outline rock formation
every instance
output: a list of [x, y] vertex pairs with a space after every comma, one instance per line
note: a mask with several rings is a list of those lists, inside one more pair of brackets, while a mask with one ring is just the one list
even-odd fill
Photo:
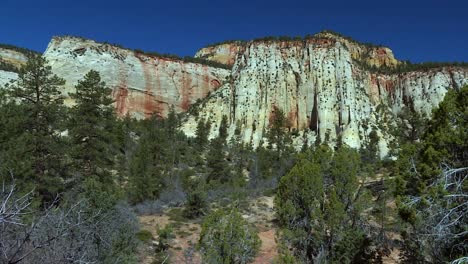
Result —
[[[287, 130], [294, 132], [296, 146], [300, 146], [305, 139], [310, 145], [317, 140], [329, 139], [332, 143], [339, 136], [350, 146], [358, 148], [367, 142], [369, 134], [374, 130], [380, 138], [379, 146], [381, 157], [388, 153], [388, 144], [391, 139], [389, 127], [394, 121], [394, 116], [404, 107], [409, 107], [415, 111], [428, 114], [443, 98], [448, 89], [456, 89], [468, 83], [468, 68], [449, 66], [430, 69], [408, 71], [395, 71], [406, 64], [397, 60], [389, 48], [360, 43], [332, 32], [325, 31], [303, 39], [266, 38], [247, 42], [235, 41], [207, 47], [197, 52], [196, 57], [232, 66], [232, 71], [218, 67], [134, 51], [108, 44], [75, 37], [53, 37], [44, 54], [55, 73], [67, 81], [63, 91], [66, 95], [74, 90], [74, 85], [91, 69], [99, 71], [103, 79], [112, 89], [118, 114], [143, 118], [155, 113], [160, 116], [166, 116], [171, 105], [177, 112], [185, 112], [190, 109], [182, 126], [187, 135], [194, 136], [198, 119], [211, 120], [211, 137], [215, 137], [223, 115], [227, 115], [230, 124], [229, 137], [233, 137], [236, 126], [241, 132], [239, 140], [257, 146], [261, 142], [265, 142], [264, 137], [277, 110], [281, 108], [288, 120]], [[17, 66], [25, 62], [25, 55], [10, 49], [0, 48], [0, 59]], [[13, 72], [0, 70], [0, 86], [18, 76]], [[66, 103], [74, 104], [69, 98]]]
[[[0, 45], [0, 64], [4, 66], [9, 66], [13, 68], [19, 68], [26, 63], [27, 59], [27, 50], [16, 49], [12, 46], [6, 45]], [[17, 73], [12, 71], [5, 68], [0, 68], [0, 87], [6, 84], [11, 80], [17, 78]]]
[[68, 93], [74, 90], [74, 85], [91, 69], [99, 71], [103, 80], [113, 91], [113, 96], [116, 102], [116, 109], [119, 115], [129, 114], [136, 117], [147, 117], [154, 113], [161, 116], [166, 116], [170, 106], [174, 106], [177, 112], [186, 111], [196, 100], [204, 98], [210, 93], [222, 85], [229, 74], [228, 70], [216, 68], [196, 63], [188, 63], [181, 60], [148, 55], [138, 52], [118, 47], [112, 45], [74, 37], [54, 37], [48, 46], [44, 54], [52, 67], [54, 73], [65, 79], [67, 83], [63, 92]]
[[234, 41], [216, 45], [211, 45], [207, 47], [200, 49], [195, 55], [196, 58], [200, 58], [209, 60], [213, 61], [232, 66], [235, 63], [237, 54], [242, 50], [244, 43], [239, 41]]
[[[379, 146], [381, 157], [388, 153], [388, 143], [391, 138], [388, 132], [392, 114], [397, 114], [405, 105], [417, 111], [430, 114], [432, 109], [442, 100], [448, 89], [460, 87], [468, 82], [468, 72], [467, 68], [447, 67], [425, 71], [418, 71], [396, 74], [383, 74], [366, 70], [362, 65], [376, 68], [394, 68], [403, 63], [395, 59], [391, 50], [387, 48], [361, 44], [330, 33], [319, 33], [313, 37], [302, 40], [279, 41], [252, 41], [245, 44], [239, 49], [230, 80], [195, 109], [184, 124], [183, 129], [189, 135], [193, 136], [198, 118], [208, 119], [213, 122], [211, 136], [215, 136], [222, 116], [227, 115], [230, 121], [230, 136], [234, 133], [236, 125], [241, 126], [241, 140], [256, 146], [262, 141], [273, 117], [276, 109], [281, 109], [285, 114], [289, 122], [287, 129], [300, 131], [294, 141], [300, 146], [305, 138], [310, 143], [314, 143], [318, 135], [323, 142], [327, 138], [334, 140], [339, 134], [347, 145], [359, 148], [367, 141], [367, 137], [372, 130], [376, 131], [380, 138]], [[214, 54], [210, 54], [211, 58], [219, 58]]]
[[0, 88], [7, 84], [12, 80], [16, 80], [18, 76], [18, 74], [17, 73], [8, 71], [0, 70]]

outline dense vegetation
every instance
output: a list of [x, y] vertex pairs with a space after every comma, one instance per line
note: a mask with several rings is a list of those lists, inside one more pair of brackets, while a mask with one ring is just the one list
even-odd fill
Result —
[[[18, 80], [0, 91], [0, 179], [3, 185], [0, 198], [0, 262], [8, 263], [138, 263], [138, 246], [153, 240], [152, 248], [156, 263], [167, 263], [174, 231], [171, 226], [158, 228], [156, 238], [146, 230], [140, 230], [136, 214], [160, 214], [168, 207], [180, 206], [179, 211], [170, 216], [201, 222], [201, 235], [199, 241], [194, 241], [205, 263], [249, 263], [255, 258], [260, 246], [257, 229], [241, 216], [248, 200], [261, 195], [274, 196], [277, 237], [280, 245], [277, 263], [381, 263], [393, 247], [400, 249], [403, 263], [443, 263], [466, 259], [467, 212], [468, 108], [468, 87], [449, 91], [430, 121], [407, 108], [395, 119], [393, 153], [399, 159], [380, 161], [377, 155], [378, 134], [369, 134], [370, 142], [360, 151], [347, 147], [341, 140], [317, 142], [311, 147], [304, 145], [300, 154], [291, 148], [292, 134], [287, 131], [288, 121], [281, 109], [275, 109], [271, 127], [266, 132], [266, 142], [256, 149], [240, 142], [241, 132], [238, 124], [233, 136], [228, 136], [229, 118], [224, 116], [220, 125], [199, 116], [195, 138], [189, 138], [179, 130], [181, 117], [172, 108], [165, 120], [155, 116], [146, 120], [116, 117], [112, 107], [111, 93], [96, 71], [89, 71], [76, 86], [76, 92], [71, 95], [77, 104], [69, 108], [64, 107], [60, 87], [65, 81], [53, 74], [45, 59], [36, 55], [20, 70]], [[211, 127], [218, 130], [217, 137], [209, 138]]]

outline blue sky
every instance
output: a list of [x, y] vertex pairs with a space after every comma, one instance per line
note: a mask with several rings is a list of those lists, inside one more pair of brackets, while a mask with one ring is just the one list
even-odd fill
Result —
[[12, 44], [44, 52], [51, 37], [55, 35], [77, 35], [97, 40], [120, 44], [126, 47], [182, 55], [193, 55], [199, 48], [211, 43], [231, 39], [249, 39], [272, 35], [280, 35], [301, 36], [318, 32], [324, 29], [330, 29], [352, 37], [360, 41], [386, 45], [391, 48], [398, 59], [408, 59], [415, 62], [428, 61], [468, 61], [468, 1], [456, 0], [423, 1], [399, 0], [378, 1], [284, 0], [250, 0], [210, 1], [206, 0], [190, 1], [170, 0], [166, 1], [134, 0], [121, 1], [117, 0], [76, 0], [72, 1], [62, 0], [37, 1], [33, 0], [2, 0], [0, 4], [0, 43]]

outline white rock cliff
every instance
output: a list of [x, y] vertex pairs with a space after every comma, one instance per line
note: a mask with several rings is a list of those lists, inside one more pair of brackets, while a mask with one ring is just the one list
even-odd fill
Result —
[[255, 41], [245, 44], [236, 56], [230, 83], [224, 85], [194, 111], [197, 115], [190, 115], [182, 127], [186, 133], [193, 136], [199, 118], [212, 121], [211, 137], [215, 136], [222, 116], [227, 115], [231, 125], [229, 130], [232, 137], [236, 124], [241, 126], [241, 140], [256, 146], [261, 142], [277, 109], [281, 109], [285, 114], [289, 122], [288, 129], [300, 131], [300, 136], [295, 139], [297, 146], [302, 145], [303, 139], [307, 138], [310, 145], [318, 135], [323, 142], [327, 136], [333, 141], [340, 134], [344, 142], [352, 147], [360, 148], [374, 128], [380, 137], [379, 147], [381, 157], [387, 154], [390, 137], [386, 126], [392, 121], [386, 120], [386, 113], [398, 113], [404, 105], [421, 112], [429, 113], [443, 98], [448, 89], [460, 87], [468, 83], [468, 70], [464, 68], [447, 67], [425, 71], [396, 74], [378, 74], [364, 70], [359, 65], [358, 60], [369, 65], [393, 67], [401, 63], [394, 58], [390, 49], [382, 47], [370, 47], [352, 42], [341, 37], [321, 35], [301, 41]]
[[[241, 131], [240, 140], [257, 146], [264, 138], [277, 109], [281, 109], [289, 121], [286, 130], [297, 131], [294, 141], [298, 147], [306, 140], [311, 145], [318, 137], [322, 142], [328, 137], [332, 142], [339, 134], [347, 145], [358, 148], [367, 142], [370, 131], [375, 130], [380, 138], [379, 147], [381, 157], [388, 153], [388, 144], [391, 139], [388, 128], [393, 121], [391, 117], [405, 106], [430, 115], [432, 109], [437, 106], [449, 89], [457, 89], [468, 83], [468, 69], [461, 67], [445, 67], [395, 74], [386, 74], [371, 69], [394, 68], [403, 63], [394, 58], [392, 51], [385, 47], [362, 44], [345, 37], [328, 32], [323, 32], [302, 40], [259, 40], [247, 42], [233, 42], [210, 46], [197, 52], [196, 57], [206, 59], [233, 66], [232, 71], [212, 66], [145, 54], [112, 45], [74, 37], [56, 37], [50, 42], [44, 55], [52, 66], [53, 72], [67, 81], [63, 91], [66, 95], [74, 90], [77, 81], [92, 69], [99, 71], [103, 79], [113, 91], [116, 109], [120, 116], [128, 114], [135, 117], [144, 118], [154, 114], [165, 117], [171, 105], [179, 112], [186, 112], [195, 102], [199, 101], [187, 114], [181, 129], [189, 136], [194, 136], [199, 118], [212, 121], [210, 137], [215, 137], [223, 115], [227, 116], [230, 124], [229, 137], [233, 136], [237, 126]], [[0, 49], [0, 59], [16, 65], [24, 64], [25, 56], [9, 49]], [[17, 77], [16, 73], [0, 70], [0, 86]], [[73, 104], [68, 98], [66, 103]]]
[[111, 45], [74, 37], [54, 37], [48, 46], [44, 54], [52, 67], [53, 72], [67, 81], [64, 89], [65, 95], [73, 91], [76, 84], [88, 71], [93, 69], [99, 71], [103, 80], [113, 91], [113, 96], [116, 101], [116, 109], [119, 115], [129, 114], [139, 118], [147, 117], [154, 113], [161, 116], [166, 116], [170, 107], [174, 106], [177, 112], [186, 111], [196, 100], [204, 98], [210, 93], [222, 85], [229, 74], [228, 70], [216, 68], [196, 63], [188, 63], [181, 60], [147, 55]]

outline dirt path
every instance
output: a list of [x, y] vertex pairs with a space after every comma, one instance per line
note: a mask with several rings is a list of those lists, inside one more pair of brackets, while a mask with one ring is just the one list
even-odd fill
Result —
[[253, 263], [264, 264], [270, 264], [277, 255], [277, 246], [276, 242], [275, 237], [276, 232], [275, 229], [271, 229], [263, 232], [259, 232], [259, 236], [262, 242], [262, 244], [259, 252], [257, 256], [254, 260]]

